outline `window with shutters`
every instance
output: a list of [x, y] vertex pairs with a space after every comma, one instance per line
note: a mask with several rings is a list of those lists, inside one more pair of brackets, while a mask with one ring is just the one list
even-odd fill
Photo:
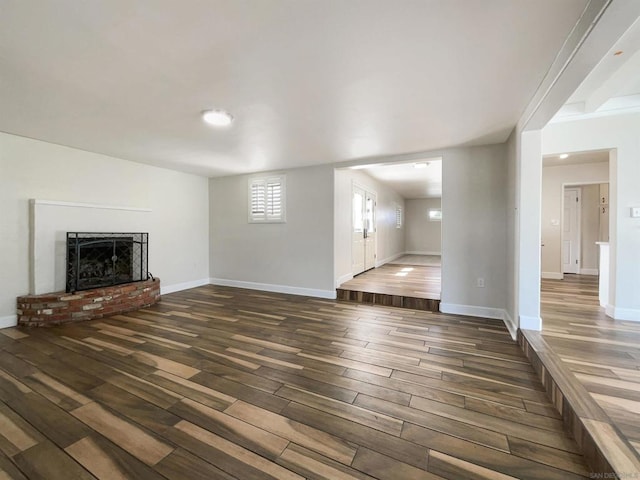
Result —
[[402, 208], [400, 205], [396, 205], [396, 216], [395, 214], [396, 222], [396, 228], [398, 228], [398, 229], [402, 227], [403, 219], [403, 215]]
[[285, 212], [285, 175], [255, 178], [249, 179], [249, 223], [283, 223], [286, 221]]

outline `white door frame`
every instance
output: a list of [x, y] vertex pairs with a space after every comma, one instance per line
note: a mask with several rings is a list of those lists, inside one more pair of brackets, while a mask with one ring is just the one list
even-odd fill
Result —
[[366, 235], [365, 240], [365, 271], [376, 268], [377, 264], [377, 197], [376, 193], [370, 190], [365, 190], [365, 217], [369, 216], [367, 205], [368, 201], [372, 201], [372, 226], [368, 222], [368, 218], [365, 218]]

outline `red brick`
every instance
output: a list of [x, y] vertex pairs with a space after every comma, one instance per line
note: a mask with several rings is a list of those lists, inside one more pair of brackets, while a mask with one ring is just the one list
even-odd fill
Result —
[[82, 291], [71, 294], [62, 292], [40, 295], [18, 297], [17, 302], [18, 323], [22, 325], [39, 326], [81, 321], [135, 310], [149, 306], [160, 300], [160, 281], [147, 281], [99, 289]]

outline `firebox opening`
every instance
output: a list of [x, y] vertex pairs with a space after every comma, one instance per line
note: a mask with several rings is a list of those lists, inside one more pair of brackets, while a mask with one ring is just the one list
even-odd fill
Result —
[[67, 273], [66, 292], [72, 292], [146, 280], [148, 276], [148, 233], [103, 233], [81, 232], [67, 232]]

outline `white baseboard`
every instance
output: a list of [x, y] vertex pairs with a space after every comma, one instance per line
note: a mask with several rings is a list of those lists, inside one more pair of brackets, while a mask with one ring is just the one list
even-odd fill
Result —
[[444, 303], [440, 303], [440, 310], [442, 313], [462, 315], [478, 317], [504, 320], [504, 309], [477, 306], [453, 304]]
[[518, 327], [513, 319], [506, 310], [503, 310], [504, 322], [513, 340], [517, 340], [517, 333]]
[[531, 330], [540, 331], [542, 326], [542, 321], [541, 317], [526, 316], [520, 315], [520, 329], [524, 329]]
[[595, 276], [599, 275], [599, 270], [596, 268], [581, 268], [579, 274], [584, 275], [591, 275]]
[[441, 256], [441, 252], [439, 251], [408, 251], [403, 254], [404, 255], [426, 255], [437, 256]]
[[553, 272], [541, 272], [541, 278], [546, 279], [552, 279], [561, 280], [564, 278], [563, 273]]
[[632, 321], [636, 322], [640, 322], [640, 309], [631, 309], [625, 308], [613, 307], [613, 313], [612, 318], [615, 320]]
[[0, 317], [0, 329], [2, 328], [6, 328], [13, 327], [17, 326], [17, 315], [13, 315], [4, 316]]
[[192, 281], [179, 283], [165, 286], [161, 284], [161, 295], [167, 294], [202, 286], [210, 284], [210, 279], [208, 278]]
[[272, 284], [268, 284], [244, 281], [216, 278], [210, 278], [209, 283], [213, 285], [226, 286], [272, 292], [298, 295], [307, 296], [330, 299], [336, 299], [336, 290], [323, 290]]
[[384, 259], [375, 261], [375, 268], [377, 268], [387, 263], [389, 263], [401, 257], [406, 253], [402, 252], [390, 256]]
[[346, 282], [353, 279], [353, 275], [351, 273], [343, 275], [336, 280], [336, 288], [337, 288], [341, 287], [339, 286]]
[[611, 318], [614, 318], [615, 310], [615, 306], [608, 304], [604, 305], [606, 317], [607, 316]]

